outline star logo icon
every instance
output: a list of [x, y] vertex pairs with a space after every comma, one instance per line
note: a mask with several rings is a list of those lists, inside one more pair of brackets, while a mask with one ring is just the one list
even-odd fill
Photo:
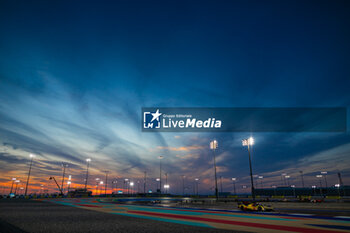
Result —
[[152, 117], [153, 115], [151, 122], [153, 122], [155, 120], [159, 121], [159, 116], [163, 115], [161, 114], [163, 113], [159, 113], [159, 109], [156, 109], [158, 110], [154, 113], [151, 113]]

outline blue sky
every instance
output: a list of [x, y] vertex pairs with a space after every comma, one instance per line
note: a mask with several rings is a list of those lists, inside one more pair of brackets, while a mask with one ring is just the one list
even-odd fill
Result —
[[0, 151], [1, 182], [7, 182], [12, 177], [25, 178], [29, 153], [37, 154], [34, 177], [38, 184], [45, 182], [50, 175], [59, 176], [61, 161], [70, 163], [70, 172], [78, 183], [82, 183], [86, 157], [92, 157], [91, 179], [103, 176], [103, 170], [111, 170], [111, 177], [140, 179], [146, 169], [152, 179], [158, 176], [158, 155], [164, 155], [163, 166], [174, 192], [181, 192], [180, 175], [186, 175], [189, 189], [195, 177], [202, 178], [201, 192], [209, 192], [212, 187], [212, 155], [208, 148], [209, 141], [215, 137], [219, 142], [218, 158], [219, 176], [223, 176], [225, 189], [231, 191], [230, 177], [236, 177], [241, 185], [248, 184], [248, 161], [246, 148], [241, 147], [241, 139], [252, 135], [257, 139], [253, 151], [253, 163], [254, 173], [265, 176], [266, 185], [278, 184], [281, 172], [289, 173], [295, 185], [300, 185], [298, 171], [303, 169], [309, 186], [317, 182], [315, 176], [320, 170], [329, 171], [329, 183], [337, 183], [336, 172], [341, 171], [345, 181], [350, 181], [350, 138], [348, 133], [211, 133], [142, 133], [140, 126], [141, 107], [163, 106], [172, 107], [348, 107], [350, 102], [349, 56], [350, 52], [350, 5], [348, 1], [100, 1], [32, 1], [1, 1], [0, 6]]

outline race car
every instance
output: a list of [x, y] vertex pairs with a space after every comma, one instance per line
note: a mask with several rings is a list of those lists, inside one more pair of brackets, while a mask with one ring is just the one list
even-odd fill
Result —
[[262, 205], [261, 203], [257, 203], [251, 202], [252, 203], [247, 202], [243, 202], [238, 204], [238, 208], [244, 211], [273, 211], [273, 208], [269, 205]]

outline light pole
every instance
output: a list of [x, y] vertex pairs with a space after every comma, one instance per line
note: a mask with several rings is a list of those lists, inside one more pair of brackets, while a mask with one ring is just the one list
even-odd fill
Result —
[[322, 175], [324, 175], [326, 188], [328, 187], [327, 180], [327, 176], [328, 172], [326, 171], [321, 172]]
[[67, 195], [68, 195], [70, 187], [71, 181], [71, 175], [69, 175], [67, 185], [68, 183], [68, 188]]
[[124, 179], [124, 185], [125, 185], [124, 189], [126, 189], [127, 196], [129, 194], [129, 190], [128, 183], [129, 179], [125, 178], [127, 179]]
[[87, 191], [87, 187], [88, 177], [89, 163], [90, 165], [91, 159], [89, 158], [86, 159], [87, 165], [86, 173], [85, 184], [85, 189], [84, 187], [85, 191]]
[[289, 180], [290, 176], [288, 175], [286, 175], [285, 178], [287, 182], [287, 186], [289, 186]]
[[318, 186], [314, 185], [313, 184], [312, 188], [314, 192], [314, 196], [316, 196], [316, 187]]
[[254, 144], [254, 140], [251, 136], [250, 138], [242, 140], [242, 144], [243, 146], [247, 146], [248, 150], [249, 158], [250, 176], [251, 178], [251, 191], [253, 200], [255, 200], [255, 194], [253, 178], [252, 166], [251, 162], [250, 147], [251, 146]]
[[16, 180], [16, 178], [12, 178], [12, 183], [10, 193], [11, 195], [12, 193], [14, 183]]
[[157, 193], [160, 189], [158, 185], [160, 180], [160, 178], [156, 178], [156, 187]]
[[196, 192], [197, 197], [199, 193], [198, 189], [198, 186], [199, 178], [195, 178]]
[[161, 164], [162, 166], [161, 162], [163, 158], [163, 156], [159, 156], [158, 159], [159, 159], [160, 169], [159, 182], [160, 182], [159, 185], [160, 183], [159, 189], [160, 195], [162, 193], [161, 180], [161, 176], [162, 178], [161, 173], [162, 171]]
[[68, 189], [67, 194], [68, 196], [70, 189], [71, 181], [69, 181], [71, 180], [67, 181], [67, 185]]
[[108, 181], [107, 183], [108, 175], [109, 171], [104, 171], [106, 175], [105, 176], [105, 196], [107, 196], [107, 185]]
[[299, 172], [301, 176], [302, 185], [303, 189], [305, 187], [304, 184], [304, 180], [303, 171], [299, 171]]
[[33, 158], [36, 156], [33, 154], [28, 155], [30, 156], [31, 160], [28, 174], [26, 185], [25, 192], [25, 197], [27, 194], [28, 187], [30, 176], [31, 171], [33, 160]]
[[130, 182], [131, 196], [133, 196], [133, 190], [134, 182]]
[[16, 183], [14, 195], [16, 196], [16, 195], [18, 184], [20, 181], [21, 180], [16, 180], [15, 183]]
[[261, 182], [261, 189], [263, 189], [263, 176], [258, 176], [258, 180], [259, 178]]
[[236, 195], [236, 178], [232, 178], [233, 185], [234, 191], [234, 195]]
[[320, 188], [320, 194], [322, 197], [322, 180], [321, 180], [323, 176], [324, 175], [316, 175], [317, 178], [319, 178]]
[[286, 173], [282, 173], [281, 176], [282, 186], [287, 186], [285, 177], [287, 174]]
[[340, 184], [335, 184], [335, 186], [338, 190], [338, 196], [340, 199]]
[[100, 181], [99, 185], [100, 183], [99, 193], [101, 196], [102, 188], [104, 186], [102, 186], [104, 182], [103, 181]]
[[95, 181], [96, 179], [96, 184], [95, 195], [97, 196], [98, 189], [98, 185], [100, 180], [100, 178], [96, 178]]
[[213, 150], [214, 164], [215, 181], [215, 192], [216, 200], [218, 200], [218, 192], [217, 177], [216, 160], [215, 151], [218, 147], [218, 143], [217, 140], [214, 140], [210, 142], [210, 149], [212, 149]]
[[62, 194], [64, 191], [64, 183], [65, 175], [66, 167], [68, 167], [68, 164], [62, 163], [63, 172], [62, 177], [62, 182], [61, 186]]
[[168, 192], [169, 187], [170, 188], [169, 184], [165, 184], [164, 187], [164, 188], [166, 191], [167, 194]]
[[111, 183], [113, 184], [112, 190], [113, 188], [113, 194], [115, 190], [116, 192], [117, 190], [117, 182], [118, 184], [117, 180], [115, 180]]

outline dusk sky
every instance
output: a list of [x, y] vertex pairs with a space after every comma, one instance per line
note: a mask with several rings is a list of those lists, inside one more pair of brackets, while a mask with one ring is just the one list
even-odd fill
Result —
[[218, 175], [223, 177], [224, 191], [232, 191], [231, 177], [237, 177], [237, 191], [244, 192], [241, 185], [249, 185], [249, 168], [247, 148], [242, 146], [241, 139], [252, 136], [256, 139], [252, 151], [253, 173], [264, 177], [264, 186], [281, 185], [281, 172], [290, 175], [290, 184], [301, 185], [299, 170], [304, 172], [306, 186], [319, 185], [315, 175], [327, 170], [329, 186], [338, 183], [337, 172], [341, 172], [345, 184], [350, 184], [350, 132], [339, 133], [145, 133], [141, 131], [141, 107], [348, 107], [350, 103], [350, 1], [344, 1], [165, 1], [19, 1], [0, 1], [0, 193], [8, 192], [13, 176], [22, 181], [24, 187], [28, 169], [30, 152], [35, 156], [29, 193], [40, 189], [40, 183], [51, 192], [58, 191], [49, 177], [54, 176], [60, 181], [62, 172], [61, 162], [70, 163], [66, 175], [72, 175], [73, 187], [83, 187], [87, 158], [91, 158], [89, 187], [94, 190], [95, 178], [104, 178], [103, 171], [110, 170], [109, 181], [118, 178], [120, 188], [123, 177], [142, 182], [144, 170], [149, 175], [148, 188], [155, 191], [156, 179], [159, 175], [159, 163], [158, 156], [162, 155], [163, 174], [168, 173], [171, 193], [182, 193], [182, 175], [186, 176], [187, 193], [191, 193], [194, 179], [200, 178], [199, 193], [213, 193], [214, 182], [213, 155], [208, 143], [215, 138], [219, 143], [217, 154]]

